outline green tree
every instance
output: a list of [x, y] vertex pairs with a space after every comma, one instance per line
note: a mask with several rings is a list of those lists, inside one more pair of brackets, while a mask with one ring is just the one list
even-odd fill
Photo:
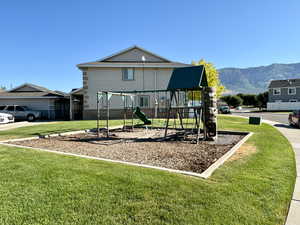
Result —
[[244, 94], [240, 93], [236, 95], [239, 96], [241, 99], [242, 97], [243, 103], [243, 105], [252, 106], [256, 106], [257, 104], [257, 96], [253, 94]]
[[208, 83], [209, 86], [214, 87], [216, 88], [216, 92], [217, 98], [219, 98], [225, 89], [223, 85], [221, 83], [219, 78], [219, 74], [217, 70], [213, 64], [209, 62], [207, 62], [203, 59], [201, 59], [201, 60], [197, 62], [193, 61], [192, 62], [193, 65], [204, 65], [206, 71]]
[[257, 95], [257, 103], [256, 107], [257, 105], [261, 110], [261, 108], [265, 108], [267, 107], [268, 97], [268, 92], [263, 92], [265, 93], [261, 93]]
[[222, 100], [226, 102], [229, 106], [237, 107], [240, 106], [243, 102], [242, 98], [237, 95], [227, 95], [229, 96], [225, 96], [221, 97]]

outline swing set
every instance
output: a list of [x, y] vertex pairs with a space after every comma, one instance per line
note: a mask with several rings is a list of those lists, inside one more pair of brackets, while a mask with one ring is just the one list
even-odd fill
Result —
[[[196, 66], [194, 67], [179, 68], [174, 70], [166, 90], [145, 90], [123, 91], [101, 91], [97, 92], [97, 134], [104, 133], [108, 139], [110, 136], [110, 110], [117, 108], [120, 113], [120, 117], [123, 117], [123, 130], [133, 131], [135, 127], [143, 127], [147, 129], [164, 129], [164, 135], [163, 139], [168, 139], [172, 136], [179, 136], [186, 140], [192, 136], [192, 142], [199, 143], [201, 132], [201, 128], [203, 128], [203, 138], [207, 140], [209, 135], [216, 136], [216, 132], [207, 132], [207, 127], [214, 127], [206, 122], [213, 121], [215, 124], [215, 120], [209, 120], [209, 114], [213, 105], [204, 99], [209, 99], [204, 90], [208, 87], [206, 77], [204, 66]], [[112, 103], [112, 96], [120, 97], [122, 101]], [[141, 97], [145, 97], [146, 94], [148, 100], [141, 101]], [[168, 134], [171, 129], [173, 131], [171, 135]], [[100, 122], [106, 122], [101, 125]]]

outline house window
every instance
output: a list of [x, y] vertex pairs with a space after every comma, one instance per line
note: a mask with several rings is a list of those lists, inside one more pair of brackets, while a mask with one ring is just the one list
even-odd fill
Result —
[[282, 100], [275, 100], [275, 102], [282, 102]]
[[298, 102], [297, 99], [290, 99], [289, 102]]
[[295, 87], [291, 87], [289, 88], [288, 89], [288, 95], [295, 95], [296, 93], [296, 88]]
[[273, 91], [273, 95], [281, 95], [281, 89], [279, 88], [274, 88]]
[[149, 107], [150, 97], [148, 96], [140, 96], [139, 99], [139, 106], [142, 107]]
[[122, 77], [124, 81], [129, 81], [134, 80], [134, 68], [124, 68], [122, 71]]

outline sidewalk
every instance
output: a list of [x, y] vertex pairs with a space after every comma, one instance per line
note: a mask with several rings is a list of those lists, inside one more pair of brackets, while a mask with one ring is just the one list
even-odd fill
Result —
[[290, 142], [293, 148], [295, 153], [296, 169], [297, 173], [295, 187], [294, 186], [294, 191], [290, 205], [289, 213], [288, 214], [285, 225], [296, 225], [300, 224], [300, 129], [290, 127], [290, 126], [271, 121], [265, 120], [262, 121], [265, 122], [271, 125], [272, 125], [280, 131]]

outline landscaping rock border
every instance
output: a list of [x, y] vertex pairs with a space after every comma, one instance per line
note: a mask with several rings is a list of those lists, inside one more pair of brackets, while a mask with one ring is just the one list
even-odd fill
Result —
[[[120, 163], [129, 165], [142, 167], [162, 170], [170, 172], [198, 177], [206, 179], [210, 177], [213, 172], [218, 168], [229, 158], [233, 155], [240, 146], [248, 140], [253, 133], [246, 132], [224, 131], [220, 131], [217, 133], [224, 134], [228, 134], [247, 135], [243, 138], [227, 152], [215, 162], [207, 168], [204, 172], [200, 173], [193, 172], [174, 169], [164, 168], [166, 167], [153, 166], [149, 165], [130, 162], [109, 159], [84, 155], [58, 151], [41, 148], [19, 145], [10, 143], [14, 142], [31, 140], [43, 138], [62, 136], [77, 134], [86, 133], [92, 130], [80, 130], [82, 131], [69, 132], [47, 135], [43, 136], [26, 138], [1, 141], [0, 144], [10, 146], [28, 149], [39, 150], [54, 153], [85, 158], [93, 159], [110, 162], [116, 163]], [[115, 130], [118, 127], [114, 127]]]

